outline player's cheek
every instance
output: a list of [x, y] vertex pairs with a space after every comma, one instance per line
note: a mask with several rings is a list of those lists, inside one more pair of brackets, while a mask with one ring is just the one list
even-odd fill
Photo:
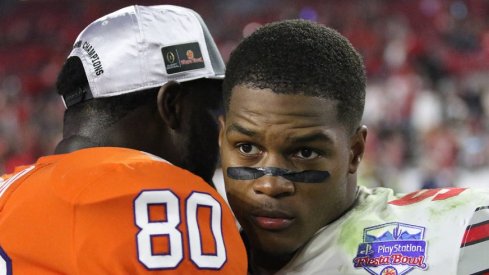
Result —
[[239, 211], [239, 210], [244, 208], [246, 204], [250, 204], [250, 200], [248, 197], [246, 193], [246, 184], [241, 181], [234, 180], [227, 178], [226, 187], [226, 194], [229, 201], [234, 210]]
[[229, 178], [227, 178], [226, 181], [226, 190], [228, 197], [232, 197], [234, 199], [241, 197], [243, 192], [242, 187], [237, 181]]

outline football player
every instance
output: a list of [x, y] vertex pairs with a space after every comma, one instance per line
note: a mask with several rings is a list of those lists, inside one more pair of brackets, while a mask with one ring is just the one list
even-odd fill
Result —
[[211, 186], [218, 153], [218, 133], [216, 113], [222, 102], [221, 84], [224, 73], [224, 65], [216, 46], [200, 16], [192, 10], [177, 6], [161, 5], [157, 6], [129, 6], [98, 19], [82, 31], [58, 77], [57, 88], [67, 108], [64, 118], [63, 138], [56, 148], [56, 154], [44, 157], [0, 181], [0, 275], [21, 274], [225, 274], [246, 274], [247, 266], [246, 252], [233, 216], [225, 202]]
[[489, 271], [489, 191], [457, 188], [424, 190], [403, 196], [385, 188], [368, 189], [357, 185], [356, 174], [364, 152], [368, 129], [361, 122], [365, 99], [366, 76], [362, 59], [346, 38], [335, 31], [322, 25], [302, 20], [287, 20], [263, 26], [241, 42], [231, 54], [223, 84], [226, 115], [221, 121], [220, 146], [227, 198], [243, 230], [249, 250], [250, 274], [482, 274]]

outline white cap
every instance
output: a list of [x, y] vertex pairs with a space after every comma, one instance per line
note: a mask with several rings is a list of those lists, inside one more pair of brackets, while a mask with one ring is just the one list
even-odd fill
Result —
[[172, 80], [181, 82], [204, 78], [223, 79], [225, 66], [221, 56], [203, 20], [197, 13], [190, 9], [172, 5], [140, 6], [135, 5], [123, 8], [100, 18], [90, 24], [80, 33], [75, 42], [72, 51], [68, 57], [79, 57], [83, 65], [91, 91], [81, 91], [92, 94], [82, 95], [78, 93], [65, 95], [63, 99], [67, 107], [89, 98], [109, 97], [161, 86]]

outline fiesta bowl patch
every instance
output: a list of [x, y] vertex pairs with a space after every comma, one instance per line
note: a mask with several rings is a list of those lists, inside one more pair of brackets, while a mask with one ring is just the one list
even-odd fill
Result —
[[353, 260], [354, 268], [363, 268], [371, 274], [378, 275], [399, 275], [406, 274], [416, 268], [427, 270], [427, 265], [425, 262], [427, 245], [424, 239], [424, 234], [425, 228], [418, 226], [395, 222], [393, 222], [366, 228], [364, 229], [363, 238], [363, 243], [359, 244], [357, 255]]

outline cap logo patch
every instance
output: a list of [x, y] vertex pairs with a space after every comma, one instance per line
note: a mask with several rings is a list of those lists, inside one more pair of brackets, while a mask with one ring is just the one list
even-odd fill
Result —
[[171, 52], [167, 52], [166, 57], [166, 61], [167, 59], [168, 63], [175, 63], [175, 57], [174, 53], [170, 51]]
[[89, 42], [85, 41], [82, 46], [83, 50], [85, 50], [87, 53], [90, 59], [94, 70], [96, 75], [98, 76], [104, 73], [103, 69], [102, 64], [99, 57], [94, 48]]
[[204, 60], [199, 45], [196, 41], [192, 43], [182, 44], [172, 46], [164, 47], [161, 49], [165, 64], [167, 74], [172, 74], [185, 71], [203, 68], [205, 67]]

